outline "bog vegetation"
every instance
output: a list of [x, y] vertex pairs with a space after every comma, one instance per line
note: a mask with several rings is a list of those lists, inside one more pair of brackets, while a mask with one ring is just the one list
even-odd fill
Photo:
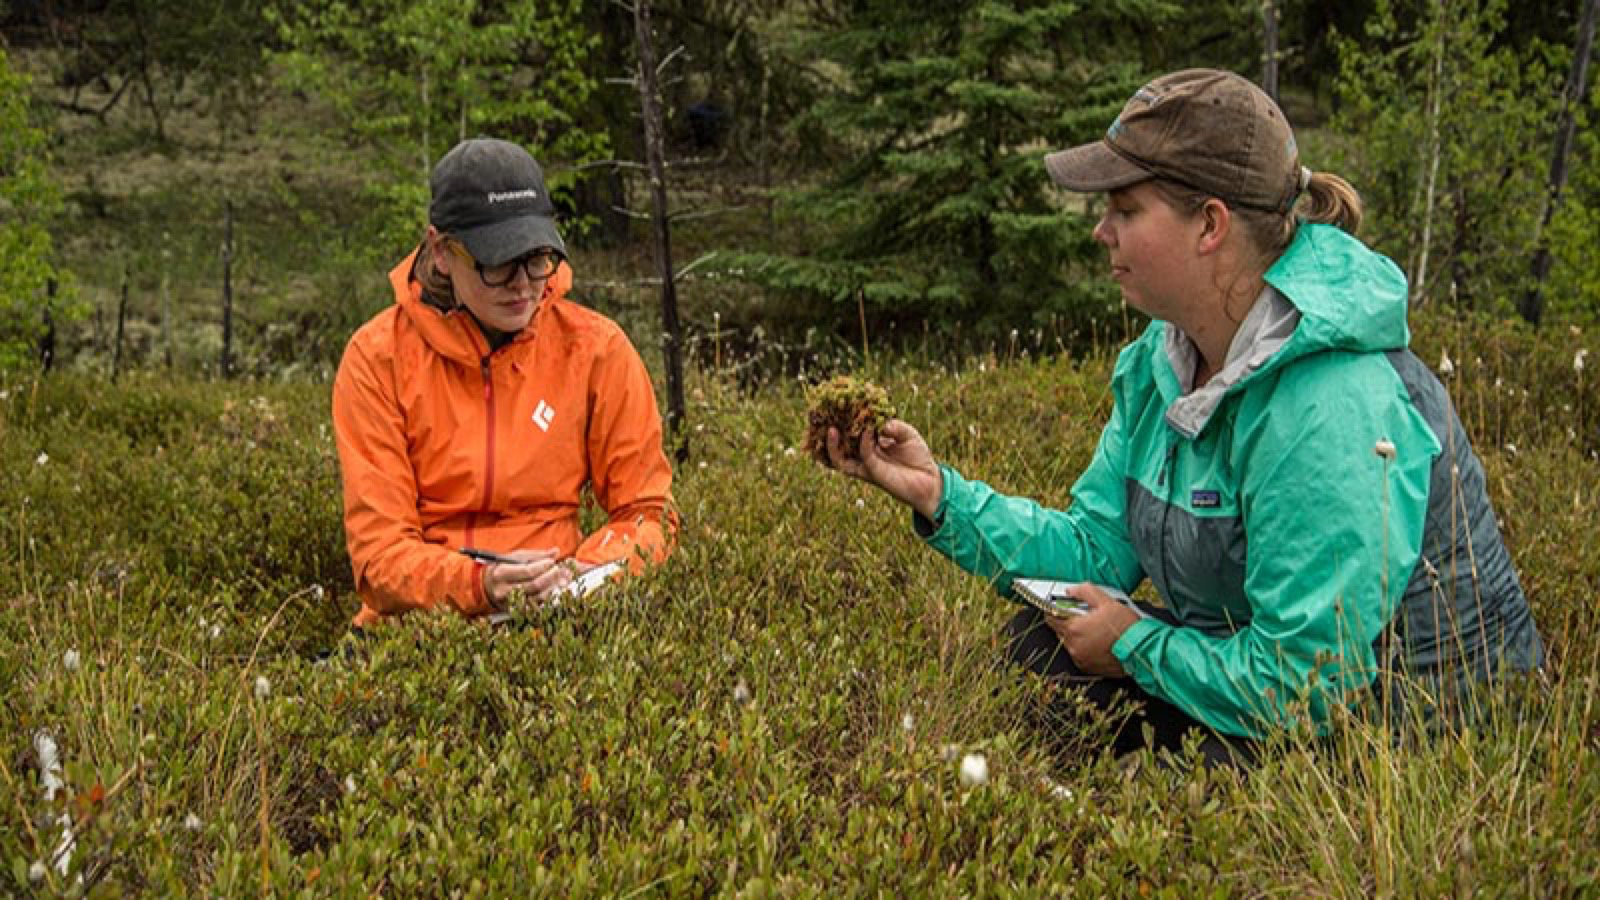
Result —
[[[326, 382], [352, 329], [389, 301], [382, 274], [421, 232], [428, 164], [465, 133], [520, 139], [546, 163], [567, 210], [580, 298], [623, 323], [653, 366], [662, 340], [647, 225], [618, 212], [646, 207], [632, 85], [633, 18], [619, 3], [191, 1], [130, 4], [0, 4], [0, 452], [0, 883], [8, 894], [288, 895], [859, 894], [1590, 894], [1599, 891], [1600, 727], [1600, 382], [1595, 90], [1564, 100], [1591, 0], [1551, 10], [1499, 0], [1042, 4], [754, 1], [656, 4], [689, 372], [675, 493], [686, 525], [669, 564], [588, 600], [495, 629], [445, 616], [415, 616], [362, 640], [347, 633], [355, 602], [343, 541]], [[1112, 760], [1095, 750], [1106, 723], [1087, 717], [1052, 742], [1027, 725], [1049, 692], [995, 665], [1008, 604], [919, 545], [901, 508], [810, 460], [806, 432], [816, 384], [842, 372], [879, 387], [944, 460], [1003, 489], [1063, 505], [1108, 413], [1111, 354], [1143, 325], [1119, 306], [1088, 233], [1097, 211], [1046, 191], [1039, 155], [1102, 129], [1130, 88], [1152, 73], [1193, 63], [1257, 71], [1262, 6], [1278, 11], [1283, 92], [1309, 165], [1349, 175], [1371, 203], [1365, 235], [1411, 275], [1417, 352], [1441, 374], [1487, 467], [1493, 499], [1552, 658], [1544, 680], [1498, 692], [1503, 728], [1394, 739], [1355, 714], [1326, 739], [1287, 735], [1253, 773], [1201, 772], [1181, 758]], [[1563, 191], [1550, 193], [1551, 156], [1565, 112], [1576, 123]]]

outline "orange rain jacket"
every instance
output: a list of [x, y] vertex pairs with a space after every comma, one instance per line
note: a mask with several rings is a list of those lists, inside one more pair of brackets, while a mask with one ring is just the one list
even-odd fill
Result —
[[[347, 545], [362, 606], [354, 621], [359, 627], [415, 609], [449, 606], [470, 617], [493, 611], [482, 586], [481, 564], [457, 552], [463, 546], [499, 552], [552, 547], [585, 563], [621, 560], [634, 570], [667, 557], [678, 528], [671, 497], [671, 469], [663, 451], [661, 423], [650, 378], [637, 351], [614, 321], [565, 299], [573, 274], [565, 263], [551, 276], [532, 321], [511, 342], [493, 351], [465, 308], [445, 313], [422, 299], [421, 285], [412, 276], [415, 252], [389, 273], [397, 302], [357, 330], [346, 348], [333, 389], [333, 418], [342, 472]], [[579, 528], [580, 492], [586, 483], [609, 516], [608, 523], [585, 539]]]

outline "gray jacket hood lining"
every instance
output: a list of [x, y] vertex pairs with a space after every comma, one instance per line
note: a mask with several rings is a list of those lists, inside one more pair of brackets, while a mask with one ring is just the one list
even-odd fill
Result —
[[1301, 319], [1301, 312], [1280, 292], [1269, 283], [1263, 289], [1233, 337], [1222, 370], [1203, 386], [1192, 385], [1198, 362], [1198, 351], [1192, 339], [1178, 328], [1169, 324], [1164, 337], [1164, 349], [1180, 386], [1187, 385], [1191, 388], [1171, 403], [1165, 414], [1168, 424], [1189, 440], [1199, 434], [1231, 388], [1259, 369], [1289, 341]]

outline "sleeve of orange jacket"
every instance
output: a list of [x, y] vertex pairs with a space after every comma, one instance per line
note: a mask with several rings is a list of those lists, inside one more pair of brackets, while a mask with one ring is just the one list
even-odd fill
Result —
[[357, 338], [346, 349], [333, 389], [333, 416], [343, 482], [345, 530], [356, 586], [366, 604], [387, 615], [445, 604], [471, 616], [490, 612], [491, 606], [482, 587], [480, 564], [443, 546], [424, 542], [418, 508], [418, 486], [408, 453], [401, 409], [395, 393], [395, 374], [393, 360], [370, 352]]
[[592, 370], [587, 448], [591, 484], [597, 501], [608, 513], [608, 523], [586, 538], [575, 555], [582, 563], [625, 562], [631, 571], [639, 571], [646, 563], [661, 562], [671, 551], [679, 524], [671, 496], [671, 470], [662, 446], [662, 426], [652, 384], [640, 355], [620, 330], [615, 330]]

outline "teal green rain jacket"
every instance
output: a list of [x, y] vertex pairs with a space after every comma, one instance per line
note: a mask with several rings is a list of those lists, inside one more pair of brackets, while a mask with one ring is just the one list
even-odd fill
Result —
[[1181, 626], [1143, 618], [1123, 634], [1112, 650], [1137, 683], [1219, 732], [1255, 738], [1302, 721], [1321, 731], [1333, 707], [1370, 697], [1380, 668], [1405, 676], [1386, 680], [1397, 711], [1409, 698], [1426, 697], [1430, 722], [1470, 695], [1471, 685], [1503, 669], [1529, 670], [1542, 663], [1543, 648], [1484, 489], [1483, 472], [1441, 384], [1408, 349], [1406, 280], [1393, 263], [1332, 226], [1306, 225], [1266, 276], [1269, 287], [1242, 327], [1222, 374], [1186, 397], [1173, 363], [1193, 347], [1157, 321], [1118, 358], [1113, 378], [1114, 410], [1066, 512], [1003, 495], [944, 466], [944, 491], [934, 523], [918, 518], [915, 526], [930, 545], [1007, 596], [1016, 576], [1096, 582], [1131, 592], [1148, 578]]

